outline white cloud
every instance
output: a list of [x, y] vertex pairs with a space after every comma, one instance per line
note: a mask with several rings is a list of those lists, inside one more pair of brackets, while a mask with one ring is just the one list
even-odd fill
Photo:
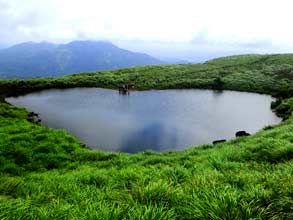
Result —
[[0, 38], [3, 43], [14, 43], [27, 40], [38, 41], [46, 40], [51, 41], [67, 41], [77, 39], [97, 39], [120, 40], [139, 40], [151, 42], [174, 42], [213, 45], [234, 45], [256, 47], [270, 47], [274, 46], [286, 48], [293, 48], [293, 31], [291, 27], [293, 2], [288, 0], [212, 0], [86, 0], [11, 0], [0, 0]]

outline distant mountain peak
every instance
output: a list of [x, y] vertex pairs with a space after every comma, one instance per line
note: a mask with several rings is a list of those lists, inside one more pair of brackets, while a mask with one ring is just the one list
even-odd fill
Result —
[[85, 40], [75, 40], [77, 41], [72, 41], [68, 43], [67, 44], [67, 45], [74, 44], [103, 44], [114, 45], [112, 42], [108, 41], [101, 41]]
[[60, 45], [60, 47], [69, 47], [82, 48], [86, 48], [90, 47], [95, 48], [102, 48], [107, 49], [114, 48], [118, 48], [117, 46], [112, 43], [108, 41], [92, 41], [86, 40], [88, 41], [73, 41], [66, 44]]
[[80, 72], [85, 72], [115, 69], [141, 65], [147, 65], [162, 64], [163, 62], [146, 54], [137, 53], [120, 48], [108, 41], [90, 41], [73, 41], [66, 44], [56, 44], [48, 42], [26, 42], [12, 46], [12, 47], [0, 50], [0, 78], [24, 78], [50, 76], [54, 76]]

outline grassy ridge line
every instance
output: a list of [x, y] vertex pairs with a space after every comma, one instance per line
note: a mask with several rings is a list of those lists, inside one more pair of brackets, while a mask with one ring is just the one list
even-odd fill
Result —
[[[291, 117], [279, 125], [267, 128], [248, 138], [241, 138], [217, 145], [204, 145], [179, 152], [156, 153], [149, 151], [131, 155], [118, 153], [109, 153], [81, 148], [77, 139], [63, 132], [27, 122], [27, 111], [2, 103], [0, 110], [0, 219], [7, 219], [293, 219], [292, 179], [293, 167], [293, 118]], [[289, 68], [282, 57], [269, 66], [258, 63], [248, 67], [238, 66], [220, 68], [217, 63], [216, 71], [210, 64], [154, 67], [136, 68], [102, 73], [102, 77], [95, 74], [76, 75], [54, 79], [60, 82], [67, 78], [69, 84], [76, 80], [77, 85], [85, 76], [83, 83], [100, 83], [103, 78], [107, 82], [125, 82], [131, 78], [141, 90], [153, 84], [143, 80], [150, 76], [150, 81], [164, 78], [170, 80], [156, 85], [184, 85], [179, 83], [182, 78], [193, 86], [200, 81], [201, 85], [220, 86], [215, 84], [218, 75], [225, 82], [224, 88], [238, 85], [243, 90], [248, 89], [264, 92], [272, 85], [275, 93], [285, 98], [291, 87]], [[291, 98], [278, 103], [276, 107], [290, 115], [293, 106]], [[19, 83], [29, 91], [31, 84], [26, 82]], [[4, 81], [4, 85], [17, 83], [21, 81]], [[241, 59], [233, 63], [243, 63]], [[154, 77], [154, 69], [159, 68]], [[50, 80], [56, 84], [53, 79], [40, 79], [44, 80]], [[279, 81], [286, 84], [279, 85]]]
[[289, 97], [293, 96], [293, 83], [291, 79], [293, 78], [293, 55], [248, 55], [246, 56], [240, 56], [218, 59], [202, 64], [163, 65], [157, 66], [135, 67], [131, 68], [93, 73], [89, 73], [77, 74], [54, 78], [42, 78], [27, 80], [0, 80], [0, 94], [3, 96], [9, 96], [18, 95], [40, 90], [53, 88], [91, 87], [117, 88], [120, 84], [134, 83], [137, 90], [156, 89], [170, 89], [191, 88], [222, 89], [255, 92], [270, 94], [274, 96]]

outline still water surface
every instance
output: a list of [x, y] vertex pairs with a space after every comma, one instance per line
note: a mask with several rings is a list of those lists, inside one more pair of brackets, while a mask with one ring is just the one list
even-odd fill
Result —
[[270, 96], [250, 93], [229, 91], [217, 92], [209, 90], [175, 90], [132, 92], [128, 95], [119, 95], [118, 91], [96, 88], [76, 88], [63, 90], [54, 89], [6, 99], [12, 104], [25, 107], [30, 111], [38, 112], [44, 125], [54, 128], [63, 129], [76, 136], [82, 142], [93, 148], [109, 151], [136, 152], [151, 149], [156, 151], [171, 150], [180, 150], [193, 145], [209, 143], [217, 139], [229, 139], [234, 138], [235, 132], [239, 130], [245, 130], [250, 133], [254, 133], [265, 126], [279, 123], [280, 119], [270, 110], [270, 104], [273, 99]]

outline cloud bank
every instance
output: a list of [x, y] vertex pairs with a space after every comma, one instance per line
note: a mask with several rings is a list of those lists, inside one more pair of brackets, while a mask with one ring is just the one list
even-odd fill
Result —
[[216, 48], [249, 49], [257, 51], [272, 51], [289, 52], [293, 47], [293, 31], [291, 27], [293, 2], [289, 0], [268, 1], [262, 0], [142, 0], [74, 0], [41, 0], [0, 0], [0, 44], [12, 44], [27, 41], [41, 41], [66, 42], [77, 39], [82, 40], [88, 39], [95, 40], [102, 40], [153, 43], [169, 45], [175, 43], [179, 45], [186, 44], [196, 47]]

